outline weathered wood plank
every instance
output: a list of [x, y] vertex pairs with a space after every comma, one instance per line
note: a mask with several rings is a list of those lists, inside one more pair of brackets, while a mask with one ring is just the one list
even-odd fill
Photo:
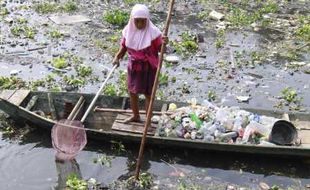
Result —
[[29, 102], [28, 102], [26, 107], [24, 108], [27, 110], [31, 110], [33, 108], [37, 101], [39, 97], [36, 95], [34, 96], [32, 96], [32, 97]]
[[293, 121], [293, 123], [297, 129], [306, 129], [310, 130], [310, 121]]
[[50, 109], [51, 115], [53, 120], [57, 120], [57, 116], [55, 106], [54, 107], [54, 102], [52, 98], [53, 98], [51, 94], [52, 93], [47, 93], [48, 100], [48, 104]]
[[[135, 133], [142, 134], [144, 129], [144, 126], [140, 125], [136, 125], [131, 123], [126, 124], [117, 122], [115, 122], [112, 127], [112, 130], [127, 132], [131, 133]], [[152, 137], [155, 133], [155, 129], [154, 128], [150, 128], [148, 132], [148, 135], [152, 135]]]
[[17, 91], [15, 90], [3, 90], [0, 95], [0, 99], [1, 98], [5, 100], [7, 100]]
[[10, 102], [14, 104], [19, 106], [28, 95], [30, 92], [30, 90], [18, 90], [7, 100]]
[[[144, 129], [144, 123], [131, 122], [127, 123], [123, 123], [120, 121], [122, 121], [130, 116], [130, 114], [118, 114], [117, 118], [112, 127], [112, 130], [128, 132], [133, 133], [137, 133], [142, 134]], [[150, 129], [149, 127], [148, 135], [153, 135], [155, 134], [156, 126], [153, 124], [152, 123]], [[142, 120], [145, 119], [146, 116], [145, 115], [141, 115], [141, 118]]]
[[310, 130], [302, 130], [298, 131], [298, 136], [301, 140], [301, 143], [304, 144], [310, 144]]
[[[121, 113], [119, 114], [118, 114], [115, 120], [115, 121], [119, 123], [123, 123], [125, 119], [126, 119], [132, 115], [133, 114], [127, 113]], [[146, 115], [144, 114], [140, 114], [141, 122], [130, 122], [130, 124], [140, 126], [144, 126], [144, 122], [146, 121]], [[152, 128], [156, 128], [158, 126], [152, 123], [151, 126]]]

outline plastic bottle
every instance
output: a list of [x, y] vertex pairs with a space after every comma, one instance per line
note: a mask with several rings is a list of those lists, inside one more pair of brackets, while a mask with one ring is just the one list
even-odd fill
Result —
[[214, 140], [215, 140], [213, 136], [209, 135], [206, 135], [203, 140], [206, 142], [214, 142]]
[[236, 132], [229, 132], [227, 133], [222, 133], [219, 137], [219, 138], [226, 139], [230, 139], [238, 137], [238, 133]]
[[254, 121], [251, 121], [246, 128], [244, 132], [244, 134], [242, 140], [246, 142], [248, 141], [250, 136], [255, 132], [260, 134], [261, 135], [265, 136], [269, 136], [269, 135], [271, 131], [271, 129], [261, 124]]
[[199, 130], [200, 129], [203, 122], [201, 121], [195, 113], [191, 113], [190, 116], [192, 121], [195, 122], [197, 130], [198, 129]]
[[210, 134], [214, 134], [215, 130], [217, 130], [217, 129], [219, 125], [219, 123], [217, 122], [215, 123], [211, 126], [208, 128], [208, 133]]
[[242, 116], [238, 115], [235, 119], [234, 122], [233, 131], [238, 131], [242, 128], [243, 120]]

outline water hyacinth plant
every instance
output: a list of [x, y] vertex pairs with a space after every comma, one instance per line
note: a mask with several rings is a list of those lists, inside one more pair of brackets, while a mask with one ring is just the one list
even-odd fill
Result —
[[36, 33], [34, 28], [30, 27], [26, 25], [17, 25], [13, 26], [10, 30], [12, 35], [13, 34], [15, 36], [29, 38], [29, 39], [33, 39]]
[[68, 67], [69, 65], [67, 61], [64, 57], [58, 57], [53, 59], [52, 60], [52, 66], [58, 69], [64, 69]]
[[104, 13], [103, 18], [103, 20], [111, 24], [121, 28], [122, 27], [124, 27], [127, 23], [129, 19], [129, 15], [130, 16], [128, 12], [118, 9], [114, 9], [116, 10], [111, 10]]
[[67, 1], [65, 4], [60, 6], [60, 9], [64, 11], [65, 12], [73, 12], [77, 10], [78, 10], [78, 8], [77, 4], [73, 1]]
[[90, 76], [92, 73], [92, 68], [90, 66], [80, 65], [79, 67], [78, 65], [77, 72], [78, 76], [85, 77]]
[[284, 88], [281, 92], [281, 97], [290, 104], [291, 103], [296, 103], [300, 102], [300, 98], [298, 98], [298, 95], [296, 90], [292, 88], [288, 87]]
[[197, 41], [196, 36], [192, 34], [189, 32], [183, 32], [181, 35], [181, 41], [171, 41], [172, 45], [177, 53], [185, 57], [186, 57], [194, 53], [196, 53], [199, 47]]
[[103, 94], [104, 94], [108, 96], [114, 96], [118, 93], [117, 92], [116, 88], [114, 84], [107, 84], [103, 90]]
[[64, 36], [63, 35], [59, 30], [52, 30], [52, 32], [51, 30], [49, 34], [50, 36], [50, 37], [54, 39], [58, 39]]
[[0, 7], [0, 16], [4, 16], [8, 14], [9, 14], [9, 13], [8, 9], [4, 7]]
[[86, 81], [75, 77], [75, 76], [72, 75], [70, 76], [65, 75], [63, 78], [63, 80], [65, 83], [66, 84], [77, 88], [78, 87], [82, 86], [86, 84]]
[[71, 190], [87, 190], [87, 182], [85, 180], [81, 179], [78, 178], [76, 174], [73, 173], [69, 175], [67, 179], [66, 184], [67, 188]]
[[127, 181], [127, 188], [130, 189], [149, 189], [153, 183], [153, 178], [151, 174], [143, 172], [143, 173], [140, 174], [139, 179], [140, 180], [136, 181], [134, 176], [130, 177]]
[[297, 29], [296, 34], [299, 38], [304, 40], [310, 42], [310, 22], [309, 24], [305, 24], [300, 27]]
[[73, 1], [67, 1], [67, 2], [63, 4], [51, 2], [45, 2], [39, 3], [34, 5], [34, 10], [39, 13], [44, 14], [58, 12], [73, 12], [78, 10], [78, 5]]
[[224, 46], [225, 42], [225, 30], [218, 30], [216, 36], [217, 36], [215, 44], [217, 49], [222, 48]]
[[93, 159], [93, 161], [95, 164], [98, 163], [104, 166], [111, 167], [112, 165], [112, 158], [114, 157], [108, 156], [105, 154], [102, 155], [98, 155], [98, 157]]
[[111, 148], [117, 155], [121, 154], [121, 153], [126, 151], [125, 148], [125, 147], [122, 143], [121, 141], [111, 141]]
[[239, 27], [243, 26], [247, 26], [255, 22], [257, 22], [263, 20], [263, 15], [270, 13], [276, 13], [279, 9], [277, 2], [272, 0], [270, 0], [265, 3], [261, 2], [257, 2], [256, 7], [256, 11], [249, 11], [245, 10], [246, 6], [243, 8], [233, 6], [229, 6], [230, 8], [230, 13], [227, 18], [228, 21], [234, 26]]
[[26, 82], [24, 81], [20, 78], [19, 78], [12, 76], [10, 77], [0, 76], [0, 89], [18, 89], [22, 88], [26, 86]]
[[44, 14], [55, 12], [56, 12], [58, 8], [56, 3], [44, 2], [43, 3], [39, 3], [34, 5], [34, 10], [39, 13]]

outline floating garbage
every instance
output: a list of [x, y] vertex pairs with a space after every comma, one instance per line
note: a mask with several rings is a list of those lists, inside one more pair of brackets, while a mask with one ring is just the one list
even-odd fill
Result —
[[238, 101], [239, 102], [248, 102], [250, 100], [250, 96], [236, 96], [236, 98]]
[[17, 75], [23, 71], [20, 70], [11, 70], [10, 73], [11, 76], [13, 76]]
[[205, 100], [202, 105], [193, 104], [189, 106], [177, 108], [175, 104], [171, 104], [168, 114], [164, 114], [156, 118], [159, 126], [155, 135], [164, 137], [181, 138], [194, 140], [198, 140], [206, 142], [217, 142], [233, 144], [254, 144], [262, 146], [293, 145], [297, 138], [297, 132], [293, 124], [288, 121], [282, 120], [272, 117], [260, 115], [243, 110], [238, 107], [219, 107]]
[[210, 18], [214, 20], [223, 20], [225, 15], [214, 10], [212, 10], [209, 15]]
[[180, 60], [178, 56], [172, 55], [168, 55], [165, 57], [165, 61], [170, 62], [168, 63], [173, 63], [177, 64]]

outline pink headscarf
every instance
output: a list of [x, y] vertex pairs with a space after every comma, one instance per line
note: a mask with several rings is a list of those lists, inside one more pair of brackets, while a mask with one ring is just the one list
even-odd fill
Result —
[[[151, 44], [152, 40], [156, 39], [160, 34], [161, 36], [161, 32], [150, 20], [150, 14], [148, 8], [144, 5], [140, 4], [136, 4], [132, 9], [130, 19], [127, 25], [124, 29], [122, 33], [124, 38], [126, 39], [125, 44], [128, 48], [136, 50], [141, 50], [151, 46]], [[147, 19], [147, 23], [145, 28], [141, 30], [137, 29], [134, 23], [134, 18], [145, 18]]]

